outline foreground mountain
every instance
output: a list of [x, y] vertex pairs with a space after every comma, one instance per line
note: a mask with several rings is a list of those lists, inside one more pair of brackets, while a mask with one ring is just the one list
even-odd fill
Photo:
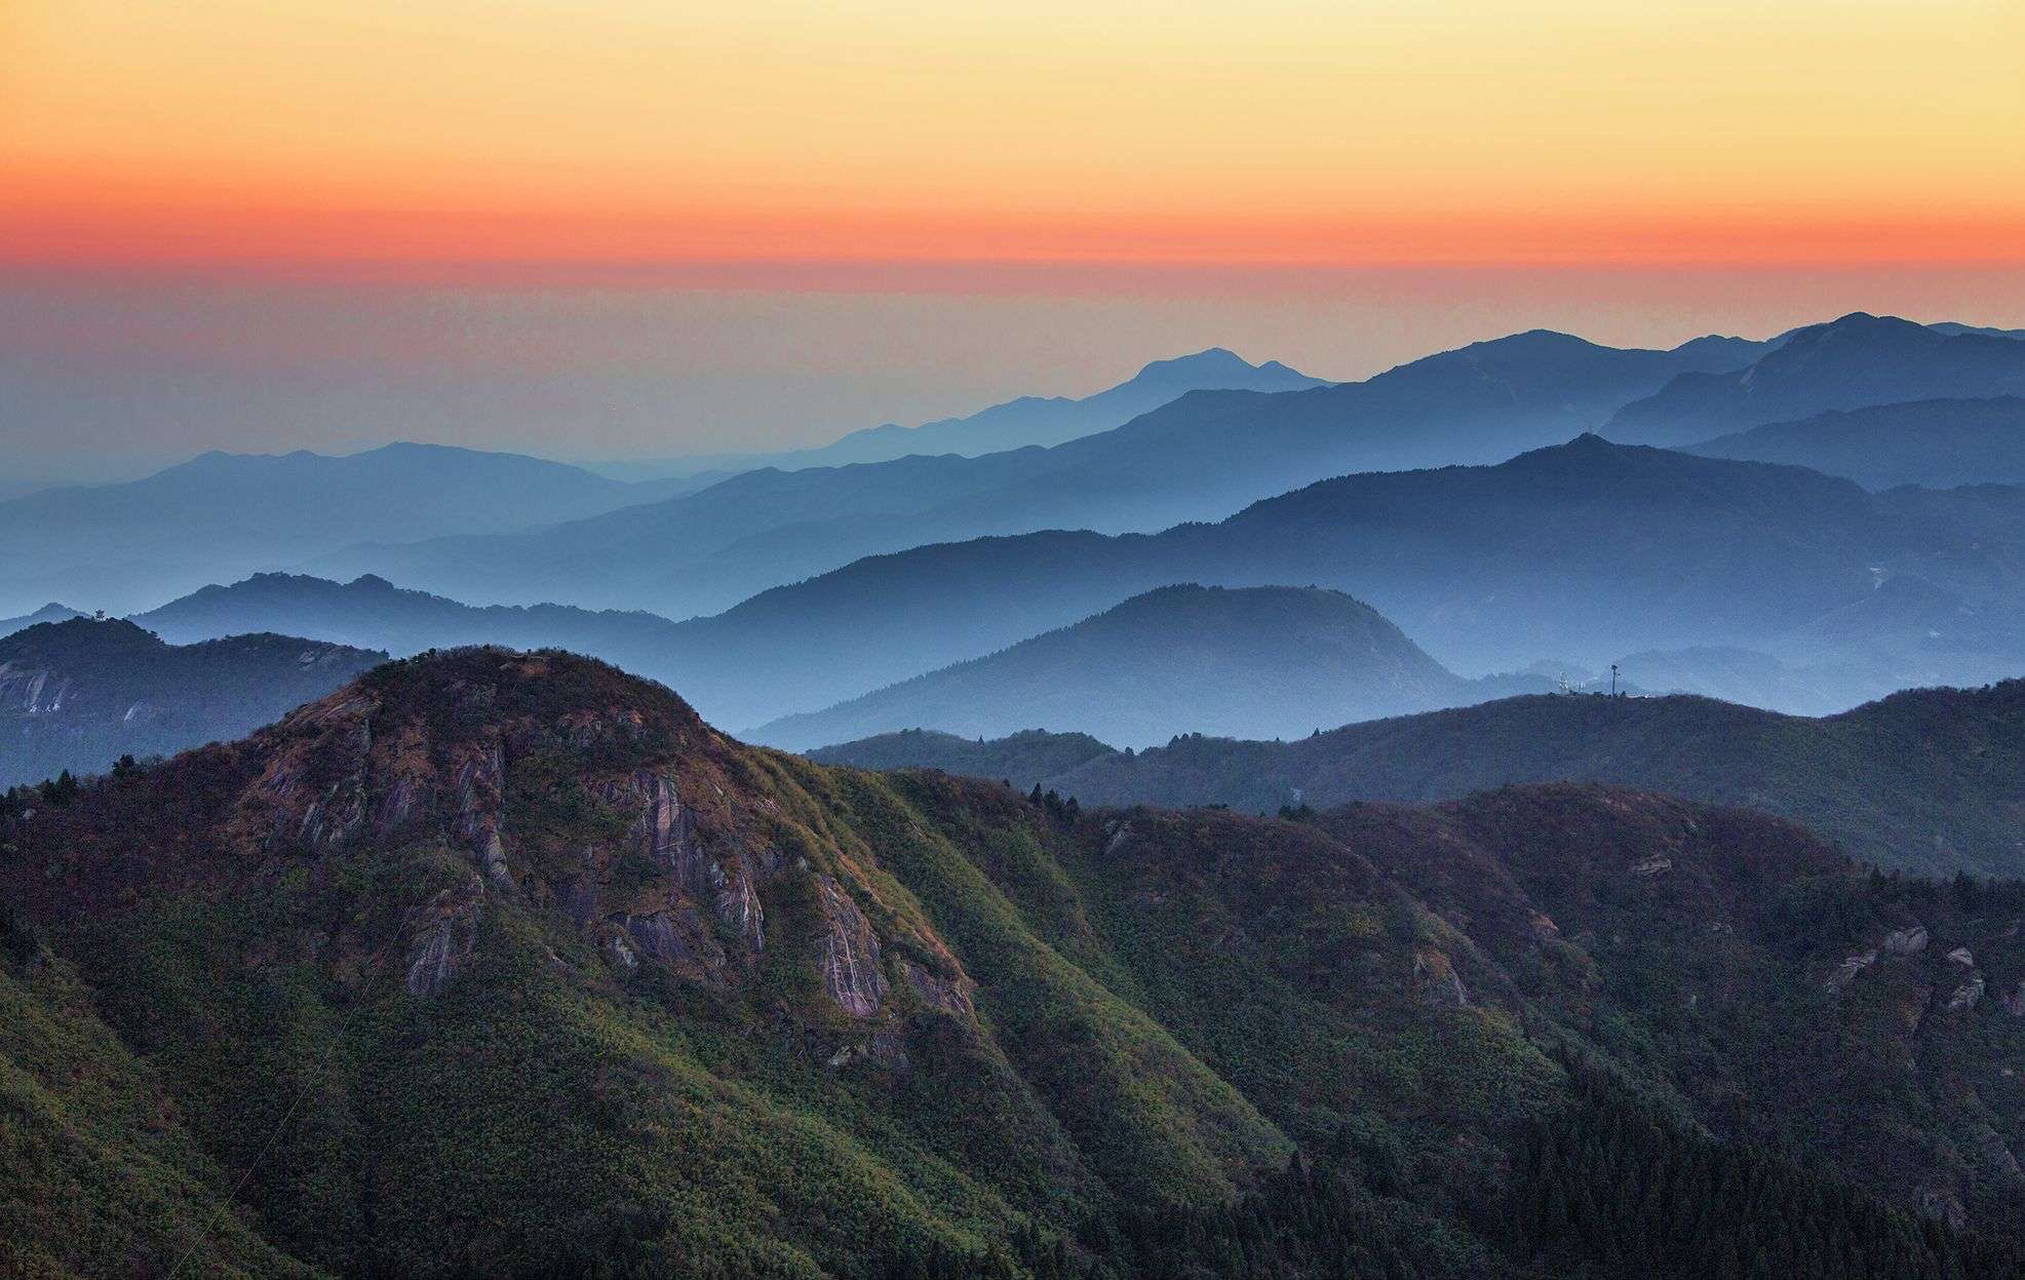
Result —
[[186, 646], [172, 646], [130, 622], [78, 619], [34, 626], [0, 639], [0, 787], [54, 777], [66, 770], [76, 774], [104, 773], [121, 757], [169, 754], [206, 742], [236, 738], [345, 683], [388, 655], [274, 634], [243, 635]]
[[1505, 785], [1568, 780], [1626, 785], [1786, 816], [1833, 838], [1857, 858], [1897, 870], [2025, 876], [2025, 681], [2015, 680], [1980, 689], [1905, 692], [1841, 715], [1812, 720], [1691, 697], [1530, 696], [1346, 727], [1290, 742], [1243, 741], [1186, 735], [1161, 748], [1134, 753], [1065, 749], [1036, 738], [967, 744], [957, 753], [933, 735], [897, 735], [825, 748], [813, 755], [828, 762], [883, 768], [928, 767], [1054, 789], [1085, 804], [1225, 805], [1245, 812], [1338, 805], [1352, 800], [1439, 801]]
[[1671, 446], [1685, 445], [1765, 424], [1793, 422], [1831, 411], [1945, 398], [1983, 398], [2025, 395], [2025, 344], [2015, 338], [1967, 330], [1943, 331], [1896, 318], [1854, 313], [1829, 323], [1797, 330], [1746, 369], [1685, 373], [1652, 395], [1623, 405], [1603, 429], [1612, 439]]
[[457, 532], [492, 533], [577, 518], [664, 496], [665, 485], [630, 485], [539, 458], [430, 445], [396, 444], [335, 458], [303, 451], [282, 455], [207, 454], [136, 482], [48, 489], [0, 504], [0, 542], [9, 548], [9, 567], [0, 571], [0, 604], [25, 607], [58, 591], [94, 607], [125, 611], [257, 568], [274, 568], [366, 539], [414, 540]]
[[931, 543], [1055, 528], [1121, 532], [1157, 530], [1184, 521], [1222, 518], [1252, 502], [1344, 472], [1498, 460], [1598, 425], [1618, 406], [1662, 387], [1679, 372], [1744, 368], [1765, 347], [1738, 339], [1704, 338], [1670, 351], [1619, 350], [1561, 334], [1533, 331], [1430, 356], [1360, 382], [1282, 393], [1196, 390], [1117, 428], [1046, 449], [1019, 449], [976, 458], [917, 456], [879, 464], [743, 474], [686, 497], [520, 536], [454, 538], [408, 546], [361, 546], [304, 566], [326, 576], [374, 575], [470, 601], [646, 608], [675, 617], [713, 613], [759, 591], [831, 570], [858, 558]]
[[1221, 735], [1284, 736], [1334, 724], [1450, 705], [1469, 699], [1471, 684], [1444, 668], [1377, 612], [1338, 591], [1277, 587], [1221, 589], [1188, 584], [1154, 590], [1072, 626], [1021, 642], [1002, 652], [930, 673], [822, 711], [783, 718], [754, 731], [755, 740], [796, 749], [912, 727], [929, 727], [962, 735], [1000, 737], [1026, 726], [1060, 730], [1080, 727], [1105, 740], [1128, 746], [1152, 745], [1189, 730]]
[[1687, 451], [1701, 455], [1802, 466], [1852, 479], [1872, 490], [1907, 484], [1936, 488], [1988, 483], [2025, 484], [2025, 397], [2002, 396], [1983, 399], [1942, 399], [1829, 412], [1799, 421], [1764, 425], [1690, 446]]
[[2017, 1268], [2025, 1084], [2005, 1073], [2025, 1045], [2015, 890], [1863, 878], [1805, 832], [1769, 819], [1626, 792], [1564, 787], [1509, 791], [1430, 811], [1366, 805], [1302, 825], [1205, 812], [1084, 814], [988, 783], [831, 770], [716, 735], [671, 694], [567, 655], [468, 651], [385, 667], [242, 744], [210, 747], [0, 821], [0, 1083], [12, 1122], [0, 1171], [0, 1266], [14, 1273], [286, 1275], [1145, 1276], [1998, 1276]]

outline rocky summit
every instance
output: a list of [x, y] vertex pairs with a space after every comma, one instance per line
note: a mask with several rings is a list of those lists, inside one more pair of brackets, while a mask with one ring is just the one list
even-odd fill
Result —
[[10, 1275], [713, 1276], [1123, 1276], [2000, 1275], [2018, 1267], [2025, 1108], [2025, 889], [1871, 876], [1796, 826], [1741, 812], [1597, 786], [1514, 787], [1439, 807], [1364, 805], [1277, 822], [1216, 811], [1086, 810], [1067, 798], [931, 773], [872, 774], [745, 746], [713, 730], [669, 690], [564, 653], [467, 649], [389, 663], [262, 731], [0, 812], [0, 1270]]

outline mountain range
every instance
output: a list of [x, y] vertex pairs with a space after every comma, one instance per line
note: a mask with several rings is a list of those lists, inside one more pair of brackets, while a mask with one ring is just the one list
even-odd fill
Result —
[[75, 619], [36, 625], [0, 639], [0, 787], [54, 777], [65, 770], [80, 775], [107, 772], [121, 756], [148, 757], [242, 735], [343, 684], [386, 659], [386, 654], [270, 634], [243, 635], [174, 647], [127, 621]]
[[675, 623], [644, 613], [598, 613], [558, 607], [476, 609], [366, 579], [347, 588], [312, 579], [269, 577], [203, 591], [135, 620], [175, 641], [265, 630], [404, 653], [473, 641], [571, 647], [682, 688], [717, 722], [749, 726], [820, 708], [1071, 625], [1158, 586], [1313, 584], [1352, 593], [1399, 626], [1440, 663], [1463, 674], [1520, 670], [1544, 656], [1596, 669], [1627, 654], [1715, 646], [1759, 651], [1796, 665], [1806, 711], [1847, 707], [1904, 686], [1978, 683], [2014, 674], [2025, 645], [2025, 490], [2003, 486], [1877, 493], [1811, 471], [1612, 444], [1592, 435], [1492, 466], [1346, 476], [1267, 500], [1215, 525], [1182, 525], [1153, 536], [1048, 532], [911, 548], [764, 593], [718, 615]]
[[1831, 411], [1945, 398], [1966, 399], [2025, 395], [2025, 345], [2012, 336], [1962, 327], [1933, 328], [1897, 318], [1854, 313], [1833, 322], [1796, 330], [1746, 369], [1685, 372], [1654, 393], [1623, 405], [1602, 429], [1614, 439], [1662, 445], [1685, 445], [1769, 423], [1790, 422]]
[[1900, 871], [2025, 876], [2025, 679], [1977, 689], [1915, 689], [1825, 719], [1788, 716], [1696, 697], [1521, 696], [1456, 709], [1350, 725], [1282, 743], [1182, 734], [1163, 747], [1135, 752], [1108, 750], [1077, 735], [1028, 734], [982, 743], [940, 734], [891, 734], [811, 752], [824, 763], [883, 768], [926, 767], [1053, 789], [1089, 805], [1220, 805], [1251, 813], [1361, 801], [1439, 802], [1510, 784], [1564, 781], [1611, 783], [1759, 810], [1806, 824], [1864, 861]]
[[626, 484], [563, 464], [518, 455], [421, 444], [394, 444], [349, 455], [329, 456], [303, 451], [280, 455], [209, 453], [135, 482], [47, 489], [0, 503], [0, 538], [9, 548], [8, 568], [0, 569], [0, 607], [26, 607], [57, 593], [115, 613], [155, 604], [196, 587], [259, 569], [278, 568], [367, 539], [419, 540], [455, 532], [492, 533], [581, 517], [663, 497], [671, 490], [667, 483]]
[[880, 464], [741, 474], [693, 495], [527, 534], [357, 547], [307, 564], [314, 573], [344, 578], [367, 573], [472, 602], [558, 602], [600, 607], [645, 608], [675, 617], [713, 613], [761, 591], [839, 567], [855, 559], [928, 543], [1057, 528], [1118, 532], [1158, 530], [1183, 521], [1221, 518], [1257, 500], [1343, 472], [1498, 460], [1594, 426], [1627, 401], [1658, 389], [1681, 371], [1742, 369], [1766, 346], [1738, 339], [1702, 338], [1671, 351], [1621, 350], [1536, 330], [1428, 357], [1359, 382], [1287, 392], [1193, 391], [1117, 428], [1048, 448], [1018, 449], [974, 458], [917, 456]]
[[1281, 391], [1330, 385], [1272, 359], [1256, 366], [1225, 348], [1213, 347], [1188, 355], [1152, 361], [1127, 381], [1084, 397], [1023, 395], [965, 416], [941, 419], [910, 427], [892, 423], [853, 431], [827, 445], [784, 451], [696, 455], [661, 459], [631, 459], [589, 465], [591, 469], [616, 478], [724, 479], [739, 472], [770, 468], [784, 471], [888, 461], [907, 456], [950, 454], [973, 456], [1034, 446], [1046, 447], [1115, 427], [1188, 391], [1223, 389]]
[[[1461, 672], [1519, 669], [1544, 654], [1593, 666], [1639, 650], [1720, 644], [1821, 658], [1809, 627], [1839, 628], [1841, 649], [1822, 676], [1849, 705], [1908, 684], [1978, 682], [2011, 674], [2021, 652], [2016, 548], [2025, 545], [2025, 492], [2015, 488], [1869, 494], [1854, 484], [1803, 470], [1707, 459], [1586, 437], [1495, 466], [1346, 476], [1266, 501], [1216, 525], [1185, 525], [1151, 537], [1047, 533], [917, 548], [769, 592], [696, 626], [696, 634], [737, 635], [750, 666], [773, 667], [762, 635], [791, 627], [802, 664], [768, 687], [762, 703], [815, 705], [989, 652], [1090, 615], [1149, 588], [1183, 582], [1233, 586], [1310, 583], [1349, 591], [1399, 625], [1441, 663]], [[698, 697], [718, 695], [711, 673], [699, 669]], [[712, 712], [737, 723], [751, 703]]]
[[1770, 423], [1687, 447], [1700, 455], [1801, 466], [1852, 479], [1872, 490], [1907, 485], [1941, 488], [1988, 483], [2025, 484], [2025, 398], [2009, 395], [1977, 399], [1946, 399], [1875, 405], [1849, 410], [1832, 410], [1795, 422]]
[[[1494, 461], [1601, 424], [1628, 441], [1679, 444], [1823, 411], [1927, 398], [2015, 396], [2024, 349], [2013, 336], [1857, 314], [1761, 342], [1705, 337], [1670, 351], [1621, 351], [1538, 330], [1416, 360], [1361, 382], [1280, 391], [1187, 389], [1202, 384], [1305, 386], [1311, 378], [1214, 351], [1151, 366], [1134, 380], [1076, 404], [1110, 417], [1157, 402], [1131, 421], [1048, 448], [1028, 446], [973, 457], [920, 455], [860, 465], [759, 469], [711, 483], [696, 479], [630, 484], [540, 459], [398, 444], [345, 457], [208, 455], [135, 483], [51, 490], [0, 503], [0, 533], [19, 554], [0, 580], [0, 608], [24, 609], [58, 594], [119, 613], [252, 571], [294, 567], [343, 578], [369, 573], [471, 602], [564, 603], [698, 616], [863, 557], [929, 543], [1061, 527], [1125, 533], [1226, 516], [1251, 502], [1343, 472]], [[1700, 396], [1730, 409], [1687, 410]], [[1701, 424], [1661, 428], [1655, 415]]]
[[855, 559], [931, 543], [1060, 528], [1113, 533], [1154, 531], [1182, 522], [1220, 519], [1253, 502], [1344, 473], [1493, 463], [1593, 428], [1629, 443], [1685, 445], [1743, 429], [1835, 409], [1943, 396], [1982, 397], [2017, 393], [2025, 376], [2025, 343], [2005, 336], [1857, 313], [1760, 342], [1707, 336], [1668, 351], [1615, 349], [1546, 330], [1517, 334], [1412, 361], [1365, 380], [1298, 391], [1192, 391], [1117, 427], [1049, 448], [1016, 449], [977, 457], [923, 456], [857, 466], [751, 471], [679, 498], [528, 533], [355, 547], [309, 563], [311, 571], [340, 578], [369, 573], [472, 602], [553, 602], [653, 610], [676, 618], [714, 613], [763, 590], [835, 569]]

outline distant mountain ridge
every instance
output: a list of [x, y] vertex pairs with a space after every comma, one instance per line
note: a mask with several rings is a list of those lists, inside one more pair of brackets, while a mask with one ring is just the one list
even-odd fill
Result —
[[1665, 445], [1689, 444], [1768, 423], [1794, 421], [1825, 412], [1923, 400], [2025, 395], [2025, 344], [2015, 338], [1952, 326], [1937, 329], [1898, 318], [1857, 312], [1828, 323], [1800, 329], [1746, 369], [1684, 373], [1651, 395], [1627, 403], [1611, 416], [1604, 433], [1629, 442]]
[[121, 755], [140, 757], [169, 754], [212, 741], [238, 737], [339, 686], [386, 659], [387, 654], [272, 634], [239, 635], [174, 647], [127, 621], [80, 619], [36, 625], [0, 639], [0, 787], [52, 777], [66, 770], [78, 775], [107, 772]]
[[2017, 579], [2025, 545], [2025, 490], [2001, 487], [1875, 494], [1818, 472], [1619, 445], [1590, 435], [1495, 466], [1346, 476], [1262, 502], [1221, 523], [1117, 537], [1058, 531], [914, 547], [760, 594], [722, 613], [678, 623], [636, 611], [600, 613], [554, 606], [478, 609], [367, 578], [348, 587], [308, 578], [266, 578], [205, 591], [138, 619], [174, 639], [268, 629], [403, 652], [480, 641], [572, 647], [685, 689], [717, 721], [748, 726], [823, 707], [1068, 626], [1151, 589], [1188, 582], [1230, 588], [1306, 582], [1351, 593], [1391, 620], [1443, 665], [1461, 673], [1519, 670], [1546, 654], [1595, 669], [1628, 653], [1717, 645], [1815, 661], [1830, 625], [1846, 672], [1820, 693], [1848, 706], [1912, 684], [1981, 682], [2016, 672], [2025, 647], [2025, 592]]
[[565, 648], [616, 663], [649, 678], [666, 678], [681, 651], [681, 629], [669, 620], [645, 613], [596, 612], [560, 606], [478, 607], [405, 589], [369, 575], [345, 584], [300, 575], [260, 574], [231, 585], [212, 585], [131, 619], [173, 643], [186, 644], [226, 635], [277, 630], [325, 642], [381, 649], [403, 657], [431, 649], [496, 643], [525, 648]]
[[480, 602], [556, 601], [595, 607], [646, 607], [676, 618], [713, 613], [761, 591], [835, 569], [853, 560], [931, 543], [1067, 527], [1114, 533], [1164, 529], [1180, 522], [1222, 518], [1252, 503], [1331, 476], [1376, 469], [1495, 462], [1598, 425], [1623, 403], [1657, 390], [1682, 371], [1737, 369], [1748, 365], [1767, 344], [1711, 336], [1668, 351], [1610, 349], [1568, 335], [1535, 330], [1412, 361], [1360, 382], [1283, 392], [1191, 391], [1119, 427], [1048, 448], [1019, 449], [975, 458], [917, 456], [884, 463], [821, 469], [749, 472], [685, 497], [526, 534], [359, 547], [306, 564], [312, 572], [344, 579], [368, 572], [428, 591]]
[[1809, 472], [1612, 444], [1592, 436], [1489, 467], [1346, 476], [1260, 503], [1217, 525], [1186, 525], [1149, 537], [1054, 532], [917, 548], [764, 594], [697, 627], [741, 634], [764, 617], [795, 631], [806, 661], [768, 700], [813, 699], [843, 683], [818, 677], [821, 668], [900, 678], [985, 653], [1086, 616], [1133, 594], [1179, 581], [1238, 587], [1302, 581], [1349, 591], [1384, 614], [1451, 670], [1508, 671], [1550, 654], [1593, 667], [1627, 653], [1700, 644], [1780, 651], [1784, 638], [1825, 615], [1873, 601], [1880, 580], [1927, 584], [1982, 610], [1972, 628], [1936, 616], [1942, 635], [1917, 639], [1894, 630], [1884, 653], [1850, 651], [1848, 661], [1884, 662], [1841, 690], [1848, 706], [1910, 683], [1982, 681], [2017, 669], [2021, 593], [2007, 547], [2025, 546], [2025, 490], [1990, 488], [1949, 493], [1868, 494], [1851, 482]]
[[1193, 354], [1150, 362], [1129, 380], [1086, 397], [1022, 396], [963, 417], [943, 419], [911, 427], [888, 424], [853, 432], [824, 447], [771, 456], [768, 465], [802, 467], [887, 461], [912, 454], [956, 454], [969, 457], [1034, 446], [1045, 448], [1116, 427], [1193, 390], [1283, 392], [1333, 385], [1273, 360], [1254, 365], [1226, 348], [1212, 347]]
[[2025, 398], [2009, 395], [1975, 399], [1937, 399], [1829, 411], [1798, 421], [1767, 424], [1684, 447], [1686, 451], [1706, 456], [1804, 466], [1832, 475], [1845, 476], [1875, 490], [1908, 484], [1937, 488], [1990, 483], [2025, 484]]
[[702, 455], [689, 459], [592, 464], [591, 469], [611, 476], [720, 474], [766, 469], [788, 471], [894, 460], [905, 456], [954, 454], [969, 457], [1027, 447], [1046, 447], [1113, 428], [1188, 391], [1208, 389], [1283, 391], [1330, 385], [1273, 359], [1254, 365], [1224, 347], [1213, 347], [1191, 354], [1149, 362], [1127, 381], [1083, 397], [1023, 395], [964, 416], [939, 419], [910, 427], [892, 423], [853, 431], [827, 445], [767, 453]]
[[667, 484], [630, 485], [544, 459], [435, 445], [400, 443], [335, 457], [303, 451], [280, 455], [208, 453], [135, 482], [43, 490], [0, 504], [0, 537], [11, 553], [0, 573], [0, 602], [45, 600], [59, 593], [90, 607], [116, 612], [149, 606], [207, 583], [317, 555], [370, 538], [418, 539], [458, 532], [494, 533], [591, 515], [665, 496]]
[[1472, 685], [1440, 665], [1375, 610], [1338, 591], [1276, 587], [1224, 589], [1185, 584], [1155, 589], [1066, 628], [1031, 638], [998, 653], [914, 678], [831, 708], [772, 721], [747, 736], [772, 745], [802, 748], [904, 728], [923, 727], [969, 736], [1001, 737], [1022, 727], [1083, 731], [1120, 746], [1152, 745], [1191, 729], [1213, 734], [1286, 735], [1334, 724], [1467, 701]]
[[937, 734], [891, 734], [810, 752], [823, 763], [882, 768], [929, 767], [1053, 789], [1086, 805], [1224, 805], [1249, 813], [1305, 805], [1320, 809], [1355, 801], [1433, 802], [1508, 785], [1566, 781], [1623, 785], [1776, 814], [1838, 839], [1852, 855], [1888, 868], [1925, 873], [2025, 876], [2025, 679], [1980, 688], [1907, 691], [1830, 718], [1793, 717], [1698, 697], [1611, 698], [1584, 694], [1525, 696], [1338, 728], [1282, 743], [1184, 734], [1165, 746], [1126, 754], [1036, 735], [980, 743]]
[[82, 612], [57, 602], [52, 602], [31, 613], [16, 618], [0, 619], [0, 638], [41, 623], [62, 621], [85, 616]]

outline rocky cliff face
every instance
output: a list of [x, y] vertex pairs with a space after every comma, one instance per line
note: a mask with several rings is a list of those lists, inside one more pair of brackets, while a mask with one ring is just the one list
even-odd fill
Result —
[[[891, 967], [938, 1012], [974, 1021], [974, 1010], [957, 993], [976, 986], [933, 931], [907, 923], [871, 874], [837, 844], [798, 828], [774, 797], [754, 790], [746, 750], [708, 728], [677, 700], [664, 694], [630, 705], [585, 697], [542, 706], [557, 688], [616, 679], [615, 673], [574, 658], [477, 650], [454, 657], [397, 664], [292, 714], [239, 753], [248, 780], [219, 801], [225, 837], [217, 853], [234, 865], [324, 859], [418, 842], [437, 844], [462, 873], [409, 910], [396, 963], [412, 996], [441, 996], [467, 967], [485, 915], [503, 903], [560, 914], [620, 978], [647, 964], [711, 988], [742, 994], [759, 982], [769, 936], [767, 897], [811, 899], [802, 939], [821, 1006], [875, 1036], [887, 1035], [886, 1063], [905, 1062], [891, 1035], [906, 1016], [890, 1005]], [[890, 944], [912, 959], [888, 965]]]

